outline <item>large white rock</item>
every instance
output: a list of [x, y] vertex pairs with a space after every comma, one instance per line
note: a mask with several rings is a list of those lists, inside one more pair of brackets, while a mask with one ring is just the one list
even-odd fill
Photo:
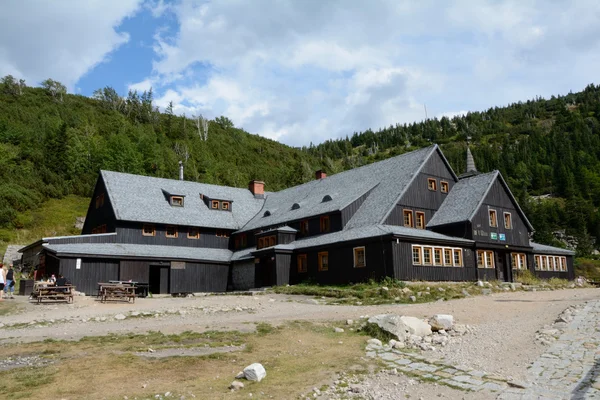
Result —
[[407, 316], [400, 317], [401, 320], [407, 328], [410, 334], [423, 337], [432, 334], [431, 326], [423, 320], [415, 317]]
[[368, 323], [377, 325], [380, 329], [389, 333], [393, 335], [397, 339], [403, 342], [410, 333], [409, 329], [406, 325], [402, 320], [402, 317], [392, 314], [380, 314], [372, 317], [368, 319]]
[[452, 315], [442, 314], [437, 314], [432, 317], [429, 322], [433, 331], [448, 330], [452, 328], [454, 324], [454, 320]]
[[266, 377], [266, 371], [263, 366], [259, 363], [253, 363], [245, 368], [243, 371], [244, 375], [247, 380], [260, 382], [262, 379]]

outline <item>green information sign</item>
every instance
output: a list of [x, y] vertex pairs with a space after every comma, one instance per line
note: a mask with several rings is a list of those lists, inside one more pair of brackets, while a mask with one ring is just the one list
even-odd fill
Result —
[[490, 238], [494, 240], [497, 240], [498, 236], [497, 237], [497, 233], [493, 232], [490, 233]]

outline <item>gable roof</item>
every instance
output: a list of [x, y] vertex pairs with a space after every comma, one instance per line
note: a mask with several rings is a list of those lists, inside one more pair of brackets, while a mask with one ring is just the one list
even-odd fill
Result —
[[541, 244], [530, 241], [530, 245], [533, 249], [533, 252], [537, 254], [550, 254], [567, 255], [571, 255], [571, 256], [576, 254], [575, 252], [570, 250], [551, 246]]
[[483, 203], [493, 184], [498, 180], [506, 191], [515, 208], [525, 223], [529, 230], [534, 231], [533, 227], [530, 223], [514, 197], [507, 184], [498, 170], [489, 173], [470, 176], [462, 179], [454, 185], [452, 189], [438, 210], [434, 215], [427, 225], [428, 228], [438, 226], [462, 222], [471, 221]]
[[[101, 171], [101, 175], [116, 218], [118, 220], [166, 224], [195, 226], [226, 229], [239, 229], [260, 210], [264, 200], [257, 198], [247, 189], [238, 188], [193, 182], [143, 176], [109, 171]], [[210, 198], [232, 201], [231, 211], [217, 210], [211, 210], [200, 197], [201, 194]], [[172, 207], [164, 193], [174, 193], [185, 198], [183, 207]]]
[[[407, 153], [381, 161], [343, 172], [267, 195], [264, 205], [260, 212], [245, 225], [241, 231], [247, 231], [285, 223], [336, 211], [340, 211], [361, 197], [366, 195], [366, 199], [347, 224], [347, 229], [382, 223], [397, 201], [406, 190], [430, 156], [436, 151], [443, 157], [437, 145], [428, 147]], [[324, 200], [328, 194], [332, 200]], [[269, 215], [265, 216], [267, 210]]]

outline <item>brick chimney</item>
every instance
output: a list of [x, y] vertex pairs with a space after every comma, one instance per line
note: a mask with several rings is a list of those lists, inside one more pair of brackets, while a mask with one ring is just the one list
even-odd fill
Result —
[[327, 175], [323, 170], [319, 170], [315, 172], [315, 179], [318, 180], [323, 179], [327, 177]]
[[263, 181], [253, 180], [249, 182], [249, 189], [253, 195], [257, 198], [263, 198], [264, 196], [264, 188], [265, 184]]

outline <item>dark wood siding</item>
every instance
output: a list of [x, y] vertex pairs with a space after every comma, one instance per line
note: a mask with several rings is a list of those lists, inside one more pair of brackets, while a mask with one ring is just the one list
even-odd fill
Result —
[[290, 280], [290, 276], [291, 262], [292, 254], [276, 254], [276, 285], [284, 285], [289, 284]]
[[[463, 249], [463, 267], [420, 266], [413, 265], [412, 258], [412, 243], [403, 242], [392, 243], [392, 248], [394, 268], [394, 278], [401, 280], [451, 281], [473, 281], [477, 280], [477, 270], [474, 265], [473, 257], [473, 253], [471, 249]], [[443, 248], [449, 246], [439, 246]], [[436, 247], [434, 244], [430, 246]]]
[[232, 290], [248, 290], [256, 287], [255, 276], [255, 268], [254, 259], [253, 259], [235, 263], [232, 266], [231, 276], [232, 278]]
[[361, 206], [365, 200], [370, 194], [372, 189], [366, 193], [361, 196], [357, 199], [341, 210], [341, 221], [342, 227], [345, 227], [348, 222], [353, 216], [356, 212]]
[[[448, 194], [441, 192], [441, 181], [448, 182], [449, 188], [448, 193], [456, 182], [450, 170], [443, 161], [439, 154], [435, 152], [424, 165], [422, 169], [386, 219], [385, 223], [391, 225], [403, 225], [403, 210], [408, 209], [413, 210], [413, 221], [416, 224], [416, 216], [414, 212], [421, 211], [425, 213], [425, 225], [432, 219], [434, 213], [438, 210]], [[432, 191], [428, 189], [428, 178], [435, 178], [437, 187], [436, 190]]]
[[294, 241], [296, 236], [296, 233], [295, 233], [278, 232], [278, 237], [277, 244], [288, 244]]
[[229, 269], [229, 265], [202, 263], [191, 263], [187, 262], [184, 269], [179, 269], [171, 268], [170, 273], [170, 293], [183, 293], [206, 292], [224, 292], [227, 288], [227, 282]]
[[[472, 229], [473, 239], [482, 243], [493, 243], [503, 245], [529, 246], [529, 242], [528, 229], [524, 221], [518, 213], [515, 206], [499, 179], [496, 179], [482, 204], [476, 213], [472, 220]], [[497, 217], [497, 228], [490, 227], [489, 220], [489, 209], [495, 210]], [[504, 227], [504, 212], [510, 212], [513, 226], [511, 230]], [[491, 239], [491, 233], [497, 233], [498, 239]], [[505, 234], [506, 241], [500, 241], [500, 234]]]
[[120, 266], [119, 279], [124, 281], [129, 280], [136, 282], [145, 283], [149, 283], [149, 261], [127, 260], [120, 260]]
[[471, 226], [469, 222], [463, 222], [459, 223], [433, 227], [430, 229], [435, 232], [443, 234], [448, 236], [459, 237], [468, 239], [472, 239], [472, 231]]
[[498, 279], [497, 278], [496, 269], [492, 268], [490, 268], [484, 269], [480, 268], [478, 269], [477, 270], [478, 276], [478, 280], [489, 281]]
[[200, 239], [191, 239], [187, 237], [189, 226], [178, 226], [178, 238], [166, 238], [166, 225], [154, 224], [156, 231], [154, 236], [145, 236], [142, 233], [144, 223], [126, 222], [119, 221], [117, 228], [118, 243], [162, 245], [214, 248], [223, 248], [227, 249], [229, 245], [229, 238], [221, 237], [216, 237], [216, 229], [200, 228]]
[[48, 244], [65, 244], [88, 243], [115, 243], [118, 235], [112, 234], [107, 234], [88, 236], [77, 236], [58, 238], [48, 238]]
[[[97, 181], [88, 209], [85, 222], [82, 230], [82, 234], [91, 234], [93, 229], [101, 225], [106, 224], [107, 226], [107, 232], [114, 232], [116, 226], [115, 224], [116, 220], [109, 196], [108, 196], [101, 174]], [[96, 197], [103, 193], [104, 193], [104, 205], [96, 210]]]
[[97, 295], [98, 282], [106, 282], [119, 279], [119, 262], [114, 260], [87, 258], [82, 258], [81, 269], [76, 269], [77, 258], [61, 258], [60, 263], [60, 272], [75, 285], [77, 291], [83, 292], [87, 295]]

